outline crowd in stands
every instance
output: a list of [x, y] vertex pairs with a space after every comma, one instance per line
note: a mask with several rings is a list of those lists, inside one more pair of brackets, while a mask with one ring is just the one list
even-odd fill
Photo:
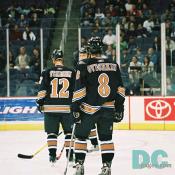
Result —
[[[160, 24], [165, 21], [166, 27], [166, 58], [167, 64], [170, 68], [175, 66], [175, 0], [83, 0], [80, 7], [81, 47], [86, 46], [91, 36], [98, 36], [102, 38], [104, 45], [104, 56], [116, 61], [116, 34], [115, 30], [116, 24], [120, 24], [120, 65], [125, 87], [127, 88], [127, 95], [141, 95], [140, 87], [151, 88], [155, 88], [160, 89], [161, 79], [160, 77], [161, 71], [161, 49]], [[15, 96], [25, 95], [30, 96], [36, 95], [35, 90], [36, 85], [35, 83], [39, 78], [41, 66], [40, 65], [40, 39], [39, 28], [54, 28], [55, 20], [59, 6], [59, 1], [55, 0], [20, 0], [16, 1], [12, 0], [6, 0], [1, 2], [0, 11], [0, 90], [0, 96], [6, 96], [7, 92], [7, 87], [3, 85], [7, 83], [6, 67], [7, 63], [6, 42], [6, 29], [9, 28], [10, 51], [9, 49], [10, 82], [10, 95]], [[168, 91], [170, 95], [175, 94], [175, 80], [173, 77], [175, 73], [172, 69], [168, 69], [168, 77], [167, 79]], [[47, 51], [52, 38], [51, 30], [44, 30], [44, 51]], [[144, 92], [144, 95], [152, 95], [152, 89], [148, 92]], [[158, 95], [161, 94], [159, 89]]]
[[[121, 71], [125, 86], [127, 87], [127, 95], [141, 95], [140, 87], [144, 84], [145, 88], [150, 88], [159, 87], [158, 95], [160, 95], [161, 82], [159, 77], [161, 72], [161, 51], [160, 26], [163, 21], [166, 26], [166, 46], [167, 58], [166, 56], [167, 66], [175, 66], [175, 0], [135, 0], [82, 0], [80, 8], [80, 20], [82, 40], [81, 46], [86, 45], [88, 40], [91, 36], [98, 36], [102, 38], [104, 45], [104, 55], [111, 59], [116, 60], [116, 35], [115, 28], [117, 24], [120, 24], [120, 52]], [[153, 95], [152, 91], [148, 92], [145, 92], [144, 95]], [[172, 80], [172, 73], [169, 79]], [[172, 85], [175, 82], [171, 81]]]
[[[43, 42], [44, 50], [44, 54], [49, 49], [52, 37], [52, 33], [49, 29], [54, 27], [55, 22], [55, 18], [59, 9], [59, 1], [55, 0], [50, 1], [44, 0], [21, 0], [17, 1], [11, 0], [1, 1], [0, 12], [0, 83], [0, 96], [7, 96], [7, 68], [6, 33], [6, 29], [9, 29], [9, 56], [10, 78], [10, 96], [35, 96], [37, 91], [37, 87], [36, 83], [39, 79], [40, 74], [41, 70], [40, 45], [40, 28], [43, 27], [44, 43]], [[44, 59], [46, 63], [46, 58], [44, 58]]]

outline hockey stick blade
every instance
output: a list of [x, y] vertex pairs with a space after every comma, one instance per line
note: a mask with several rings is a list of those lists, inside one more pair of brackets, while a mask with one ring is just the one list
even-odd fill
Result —
[[[31, 155], [20, 154], [16, 155], [19, 157], [17, 158], [27, 159], [31, 159], [45, 148], [47, 147], [47, 143], [40, 148], [34, 153]], [[62, 134], [62, 133], [61, 131], [58, 135], [58, 136]]]
[[32, 159], [33, 157], [33, 155], [29, 155], [20, 154], [16, 155], [19, 157], [17, 158], [28, 159]]

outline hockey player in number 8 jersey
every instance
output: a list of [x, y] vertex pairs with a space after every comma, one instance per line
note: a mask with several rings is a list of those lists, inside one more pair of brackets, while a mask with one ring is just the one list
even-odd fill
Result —
[[[70, 143], [71, 135], [72, 131], [73, 119], [71, 112], [71, 107], [73, 92], [75, 80], [75, 72], [71, 69], [68, 68], [63, 65], [63, 53], [61, 50], [55, 49], [52, 54], [51, 58], [54, 65], [53, 67], [42, 72], [42, 75], [40, 81], [40, 85], [38, 95], [36, 102], [38, 106], [38, 109], [44, 113], [44, 123], [45, 131], [47, 134], [47, 140], [50, 159], [50, 162], [56, 162], [57, 140], [57, 135], [59, 132], [59, 125], [61, 124], [64, 131], [65, 137], [65, 141], [64, 146], [66, 150], [66, 156], [68, 156], [68, 151]], [[70, 159], [73, 160], [73, 150], [72, 148]], [[71, 146], [73, 147], [73, 143]]]
[[[86, 65], [82, 63], [86, 62], [87, 59], [90, 59], [90, 53], [88, 51], [87, 47], [82, 47], [79, 51], [79, 58], [77, 62], [76, 63], [76, 68], [78, 64], [78, 68], [80, 72], [82, 69], [82, 72], [85, 68], [84, 66]], [[98, 140], [97, 135], [96, 126], [94, 125], [89, 135], [89, 139], [91, 143], [90, 147], [87, 150], [88, 153], [90, 153], [94, 151], [98, 151], [99, 149]]]
[[114, 155], [114, 144], [112, 140], [113, 127], [114, 117], [116, 119], [119, 115], [122, 121], [124, 108], [123, 106], [125, 99], [124, 89], [120, 73], [119, 67], [116, 63], [109, 60], [101, 57], [102, 43], [100, 37], [92, 37], [89, 42], [89, 51], [91, 55], [91, 59], [85, 60], [81, 62], [79, 66], [84, 63], [84, 70], [77, 68], [76, 77], [75, 90], [73, 96], [73, 103], [72, 107], [74, 116], [74, 122], [77, 123], [75, 135], [76, 136], [75, 145], [76, 169], [75, 175], [84, 175], [84, 163], [86, 155], [87, 143], [86, 141], [93, 126], [96, 124], [100, 143], [101, 154], [103, 166], [100, 175], [111, 175], [111, 166]]

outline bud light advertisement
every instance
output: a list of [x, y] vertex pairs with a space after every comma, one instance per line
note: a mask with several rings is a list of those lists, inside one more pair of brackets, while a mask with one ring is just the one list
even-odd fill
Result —
[[43, 114], [40, 113], [37, 109], [36, 102], [35, 104], [35, 99], [27, 98], [1, 98], [0, 101], [0, 121], [42, 121], [43, 119]]

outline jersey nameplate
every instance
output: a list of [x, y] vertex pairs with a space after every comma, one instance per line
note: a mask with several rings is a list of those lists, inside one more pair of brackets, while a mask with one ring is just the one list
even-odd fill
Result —
[[50, 77], [71, 77], [72, 76], [72, 72], [70, 71], [50, 71]]
[[117, 69], [117, 65], [112, 63], [99, 63], [97, 64], [92, 64], [87, 66], [87, 69], [89, 73], [91, 73], [97, 71], [116, 71]]

